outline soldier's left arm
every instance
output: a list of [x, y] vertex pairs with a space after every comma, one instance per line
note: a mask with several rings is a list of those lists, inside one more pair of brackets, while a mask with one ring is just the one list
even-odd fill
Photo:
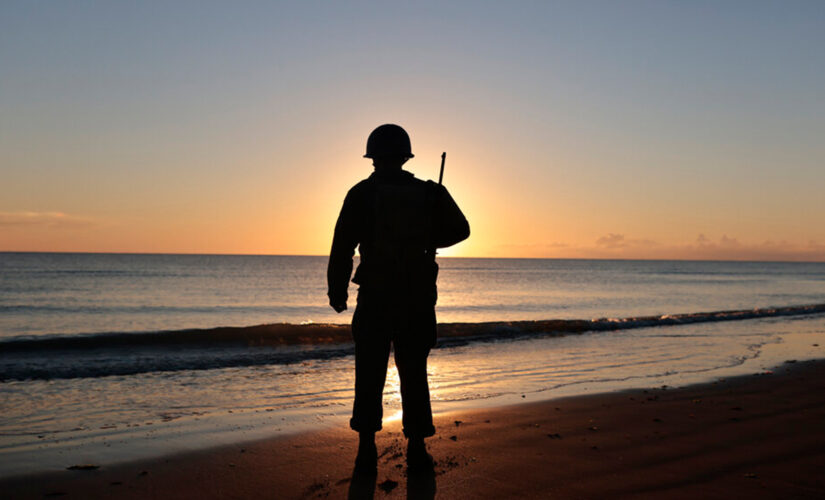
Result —
[[440, 248], [449, 247], [468, 238], [470, 234], [470, 229], [468, 221], [445, 187], [437, 184], [438, 194], [436, 201], [436, 211], [434, 225], [435, 247]]

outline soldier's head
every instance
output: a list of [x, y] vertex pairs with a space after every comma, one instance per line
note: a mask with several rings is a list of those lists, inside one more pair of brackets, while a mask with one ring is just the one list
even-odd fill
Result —
[[386, 124], [378, 127], [369, 135], [367, 142], [365, 158], [369, 158], [373, 160], [373, 164], [376, 169], [399, 169], [408, 159], [413, 157], [409, 136], [403, 128], [397, 125], [391, 124]]

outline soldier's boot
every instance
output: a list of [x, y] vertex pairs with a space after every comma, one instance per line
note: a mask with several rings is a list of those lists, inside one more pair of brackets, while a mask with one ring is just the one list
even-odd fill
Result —
[[359, 435], [359, 444], [358, 451], [355, 462], [355, 472], [359, 474], [373, 474], [377, 473], [377, 450], [375, 442], [375, 434], [371, 432], [361, 432]]
[[427, 452], [425, 443], [423, 438], [412, 438], [408, 440], [407, 454], [406, 458], [409, 472], [414, 473], [427, 473], [434, 471], [434, 461], [432, 456]]

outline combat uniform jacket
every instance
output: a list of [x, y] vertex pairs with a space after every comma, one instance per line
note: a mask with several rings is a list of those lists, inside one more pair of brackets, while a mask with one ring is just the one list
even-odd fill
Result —
[[433, 253], [434, 249], [450, 246], [469, 237], [469, 226], [465, 217], [445, 188], [431, 181], [421, 181], [405, 170], [376, 171], [368, 178], [355, 185], [347, 194], [336, 225], [327, 273], [330, 299], [334, 302], [344, 302], [348, 299], [347, 291], [355, 248], [359, 248], [360, 262], [352, 281], [359, 285], [358, 307], [367, 304], [397, 317], [401, 324], [415, 325], [416, 321], [409, 321], [424, 314], [432, 317], [433, 343], [435, 323], [433, 308], [437, 297], [436, 287], [437, 267]]

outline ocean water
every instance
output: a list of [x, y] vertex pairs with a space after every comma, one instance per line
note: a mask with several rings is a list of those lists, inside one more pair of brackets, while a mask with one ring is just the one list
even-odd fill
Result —
[[[0, 254], [0, 476], [61, 468], [80, 462], [107, 463], [333, 425], [345, 426], [352, 399], [353, 359], [348, 327], [352, 310], [336, 315], [326, 304], [325, 257], [53, 254]], [[440, 258], [438, 317], [442, 339], [431, 355], [429, 370], [435, 412], [628, 388], [680, 385], [769, 370], [787, 360], [822, 358], [825, 344], [825, 264], [655, 261], [616, 261]], [[385, 395], [386, 419], [399, 418], [398, 378], [391, 364]]]
[[[326, 257], [254, 256], [0, 253], [0, 339], [49, 335], [92, 334], [106, 332], [143, 332], [280, 323], [350, 323], [352, 309], [338, 315], [326, 304]], [[825, 302], [825, 263], [785, 263], [510, 259], [475, 259], [441, 258], [440, 262], [438, 318], [440, 322], [469, 322], [562, 319], [618, 318], [797, 305]], [[350, 286], [350, 306], [354, 306], [355, 285]]]

